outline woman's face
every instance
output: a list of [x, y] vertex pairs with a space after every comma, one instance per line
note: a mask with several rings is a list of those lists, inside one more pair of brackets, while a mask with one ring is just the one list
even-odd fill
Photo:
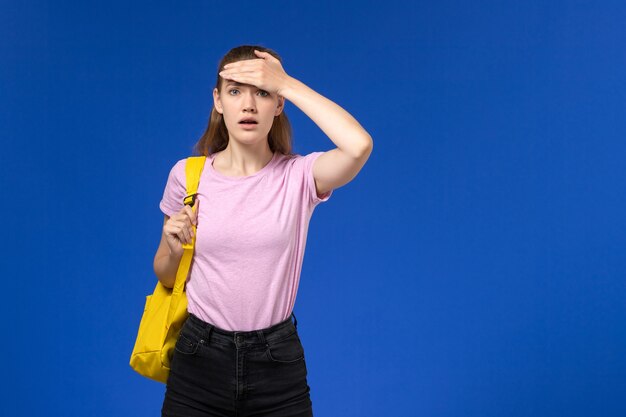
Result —
[[[217, 88], [213, 91], [214, 99], [214, 104], [217, 111], [222, 114], [229, 133], [229, 139], [234, 139], [243, 142], [250, 143], [266, 139], [275, 117], [280, 114], [284, 106], [284, 98], [260, 89], [253, 85], [238, 83], [232, 80], [223, 79], [222, 90], [219, 94]], [[242, 124], [242, 119], [252, 118], [257, 124]]]

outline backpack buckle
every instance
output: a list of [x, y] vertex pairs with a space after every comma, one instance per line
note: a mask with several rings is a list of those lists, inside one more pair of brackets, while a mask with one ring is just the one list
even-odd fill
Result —
[[194, 205], [197, 198], [197, 193], [193, 193], [195, 194], [191, 194], [184, 197], [184, 201], [183, 199], [185, 205], [193, 206]]

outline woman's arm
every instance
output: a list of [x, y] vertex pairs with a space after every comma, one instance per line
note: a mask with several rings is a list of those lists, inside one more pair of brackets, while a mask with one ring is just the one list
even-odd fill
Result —
[[281, 95], [295, 104], [317, 124], [320, 128], [338, 147], [325, 152], [314, 161], [312, 170], [318, 196], [324, 194], [330, 190], [336, 189], [346, 184], [354, 179], [369, 158], [373, 148], [373, 141], [371, 137], [359, 123], [346, 111], [332, 101], [319, 94], [301, 82], [289, 76], [288, 77]]
[[[183, 253], [178, 254], [172, 253], [166, 242], [165, 234], [163, 231], [161, 240], [153, 261], [153, 269], [159, 281], [167, 288], [173, 288], [181, 258]], [[170, 216], [165, 215], [164, 224], [166, 223]]]
[[316, 123], [319, 128], [326, 134], [337, 147], [326, 152], [317, 158], [312, 169], [318, 195], [346, 184], [356, 176], [368, 159], [373, 149], [373, 140], [361, 125], [346, 111], [337, 104], [314, 91], [303, 83], [287, 74], [278, 59], [268, 53], [254, 50], [259, 59], [245, 60], [227, 64], [220, 73], [223, 78], [246, 84], [254, 85], [266, 91], [275, 93], [292, 102]]
[[277, 93], [289, 100], [314, 121], [318, 126], [342, 152], [354, 158], [359, 158], [370, 151], [373, 146], [373, 140], [366, 130], [361, 126], [357, 120], [341, 107], [332, 101], [321, 95], [303, 83], [288, 75], [282, 87]]
[[293, 103], [315, 122], [320, 129], [332, 140], [343, 155], [354, 159], [359, 159], [370, 153], [373, 146], [372, 138], [352, 116], [337, 104], [314, 91], [303, 83], [287, 74], [282, 67], [281, 62], [269, 53], [254, 50], [259, 59], [244, 60], [227, 64], [219, 74], [222, 78], [246, 84], [254, 85], [261, 89], [272, 92], [289, 100]]

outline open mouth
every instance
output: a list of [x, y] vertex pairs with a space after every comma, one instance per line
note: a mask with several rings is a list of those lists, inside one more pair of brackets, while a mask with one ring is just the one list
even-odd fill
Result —
[[258, 123], [254, 121], [243, 121], [238, 123], [240, 124], [240, 125], [243, 129], [248, 130], [256, 129]]
[[238, 122], [241, 124], [257, 124], [257, 122], [255, 118], [251, 117], [245, 117]]

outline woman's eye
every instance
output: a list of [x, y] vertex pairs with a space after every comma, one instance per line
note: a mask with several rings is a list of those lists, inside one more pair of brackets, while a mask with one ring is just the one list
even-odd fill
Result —
[[[267, 92], [263, 90], [259, 90], [259, 91], [264, 94], [261, 96], [265, 97], [269, 97], [267, 96], [271, 95]], [[234, 91], [240, 91], [237, 89], [232, 89], [228, 91], [230, 92], [228, 93], [232, 93]]]

